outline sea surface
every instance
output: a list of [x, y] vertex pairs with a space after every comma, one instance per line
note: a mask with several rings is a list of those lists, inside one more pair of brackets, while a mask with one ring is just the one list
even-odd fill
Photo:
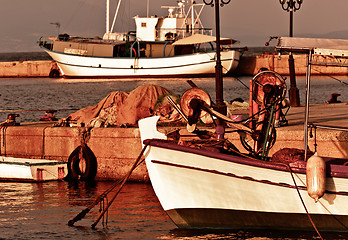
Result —
[[[56, 114], [57, 118], [62, 118], [66, 117], [71, 113], [82, 108], [95, 105], [110, 93], [114, 91], [122, 91], [129, 92], [133, 90], [137, 87], [146, 84], [157, 84], [167, 89], [176, 94], [181, 95], [187, 90], [190, 89], [190, 85], [185, 81], [189, 79], [147, 79], [149, 80], [135, 79], [114, 80], [106, 79], [85, 79], [43, 78], [0, 78], [0, 122], [5, 121], [9, 113], [18, 113], [20, 116], [17, 120], [21, 122], [27, 122], [38, 121], [45, 112], [45, 110], [52, 109], [59, 110]], [[348, 76], [330, 78], [332, 77], [313, 76], [310, 89], [311, 95], [310, 102], [313, 104], [321, 104], [330, 99], [332, 93], [338, 93], [342, 95], [337, 98], [343, 102], [348, 102]], [[251, 77], [228, 77], [224, 78], [224, 98], [227, 103], [239, 97], [248, 102], [249, 94], [249, 81]], [[191, 80], [199, 87], [208, 92], [212, 99], [215, 100], [215, 78], [195, 78]], [[297, 79], [297, 84], [300, 94], [301, 105], [305, 105], [305, 77], [300, 75]], [[291, 87], [288, 79], [286, 79], [287, 88]]]
[[[114, 182], [78, 183], [58, 182], [36, 183], [15, 183], [1, 182], [0, 187], [0, 239], [13, 240], [36, 240], [40, 239], [49, 240], [53, 239], [62, 240], [106, 240], [129, 239], [139, 240], [156, 239], [166, 240], [175, 239], [189, 240], [200, 239], [313, 239], [319, 239], [315, 232], [295, 232], [260, 230], [256, 231], [236, 230], [196, 230], [178, 229], [162, 209], [154, 193], [150, 183], [127, 183], [109, 209], [107, 216], [99, 222], [94, 230], [90, 226], [96, 221], [100, 213], [101, 205], [96, 205], [82, 220], [77, 222], [72, 226], [68, 226], [68, 221], [92, 204], [96, 197], [112, 186]], [[320, 233], [326, 239], [348, 239], [348, 234], [338, 233]], [[109, 202], [114, 195], [110, 195]]]
[[[176, 227], [162, 209], [154, 193], [150, 183], [130, 183], [125, 186], [109, 210], [107, 225], [99, 223], [95, 230], [90, 227], [97, 218], [99, 211], [99, 205], [95, 207], [87, 214], [86, 218], [76, 223], [74, 227], [68, 227], [67, 222], [91, 204], [97, 196], [114, 184], [113, 182], [79, 183], [58, 182], [38, 183], [13, 183], [1, 182], [0, 187], [0, 239], [12, 240], [19, 239], [109, 239], [274, 239], [319, 239], [315, 232], [254, 231], [238, 230], [231, 231], [193, 230], [181, 230]], [[191, 87], [186, 83], [186, 79], [148, 80], [118, 80], [100, 79], [96, 80], [84, 79], [77, 80], [41, 78], [12, 78], [10, 79], [0, 79], [0, 122], [5, 121], [8, 113], [16, 113], [20, 115], [18, 122], [36, 121], [44, 114], [43, 110], [52, 109], [58, 109], [57, 117], [62, 118], [83, 107], [95, 105], [112, 91], [130, 91], [143, 84], [157, 84], [177, 94], [181, 94]], [[341, 93], [338, 99], [344, 102], [348, 102], [348, 86], [339, 82], [348, 83], [348, 77], [341, 77], [335, 78], [313, 76], [311, 86], [311, 104], [321, 104], [330, 99], [331, 93]], [[224, 100], [230, 101], [236, 98], [247, 100], [249, 95], [248, 86], [250, 77], [226, 77], [224, 81]], [[215, 99], [214, 86], [215, 78], [191, 79], [200, 87], [205, 90]], [[321, 233], [325, 239], [348, 239], [348, 234], [332, 233]], [[298, 77], [297, 84], [300, 91], [301, 104], [304, 104], [305, 82], [303, 77]]]

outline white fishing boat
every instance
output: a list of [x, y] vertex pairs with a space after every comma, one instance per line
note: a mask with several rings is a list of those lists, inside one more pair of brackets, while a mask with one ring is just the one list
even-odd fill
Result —
[[[205, 77], [214, 75], [216, 54], [215, 40], [211, 29], [204, 28], [200, 19], [200, 15], [205, 5], [204, 3], [199, 4], [192, 0], [188, 9], [185, 4], [189, 1], [178, 0], [178, 6], [173, 7], [163, 6], [168, 9], [168, 16], [164, 17], [151, 16], [143, 17], [135, 16], [136, 31], [131, 31], [127, 33], [114, 33], [113, 30], [121, 1], [119, 0], [112, 26], [109, 28], [109, 4], [107, 0], [106, 32], [103, 39], [73, 37], [63, 33], [57, 37], [41, 38], [39, 44], [56, 62], [63, 76], [67, 78], [134, 78], [186, 77]], [[232, 72], [238, 65], [240, 57], [244, 49], [233, 46], [239, 41], [225, 38], [221, 43], [221, 60], [224, 74]]]
[[[263, 143], [262, 157], [259, 150], [251, 154], [241, 154], [232, 149], [221, 148], [224, 140], [210, 140], [212, 144], [206, 141], [197, 145], [194, 141], [187, 143], [179, 140], [169, 140], [166, 135], [157, 131], [156, 124], [158, 117], [147, 118], [139, 121], [139, 126], [142, 140], [146, 147], [145, 157], [147, 167], [153, 188], [163, 208], [175, 224], [181, 228], [214, 228], [237, 229], [272, 229], [334, 231], [348, 231], [348, 159], [313, 156], [307, 160], [309, 101], [309, 93], [311, 65], [324, 63], [316, 61], [318, 56], [339, 57], [345, 61], [335, 61], [336, 65], [344, 66], [348, 55], [348, 40], [312, 39], [287, 38], [280, 37], [276, 47], [279, 52], [299, 51], [307, 54], [308, 58], [307, 85], [307, 91], [304, 131], [304, 160], [295, 160], [289, 163], [270, 161], [268, 155], [264, 155], [273, 140], [261, 137]], [[204, 110], [227, 122], [225, 117], [211, 110], [207, 103], [202, 102], [200, 96], [195, 96], [181, 106], [182, 111], [187, 106], [193, 108], [189, 112], [188, 120], [193, 117], [192, 112]], [[263, 104], [267, 105], [275, 99], [280, 98], [280, 94], [272, 94], [277, 88], [268, 84], [259, 85], [264, 92]], [[254, 129], [245, 129], [244, 125], [238, 128], [238, 124], [232, 123], [244, 136], [248, 135], [257, 142], [264, 133]], [[263, 116], [270, 121], [259, 123], [263, 126], [267, 125], [269, 131], [264, 132], [271, 139], [274, 121], [272, 110]], [[316, 128], [322, 127], [316, 123]], [[200, 110], [195, 109], [199, 105]], [[191, 125], [195, 122], [189, 121]]]
[[19, 158], [0, 156], [0, 181], [40, 182], [47, 181], [59, 180], [63, 180], [67, 176], [68, 172], [67, 163], [59, 161], [48, 160], [44, 159], [33, 159]]

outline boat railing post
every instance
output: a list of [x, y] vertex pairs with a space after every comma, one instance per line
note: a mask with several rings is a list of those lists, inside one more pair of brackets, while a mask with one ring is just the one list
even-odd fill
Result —
[[312, 54], [312, 50], [310, 50], [307, 56], [307, 62], [306, 81], [306, 97], [305, 114], [304, 133], [304, 141], [305, 161], [307, 158], [308, 138], [308, 129], [309, 111], [309, 104], [310, 86], [310, 80], [311, 68]]
[[133, 49], [135, 50], [134, 46], [137, 42], [138, 45], [137, 50], [136, 54], [137, 52], [137, 55], [135, 57], [140, 56], [140, 43], [137, 38], [136, 41], [132, 43], [130, 50], [130, 58], [132, 58], [133, 56], [132, 51], [133, 53]]
[[[167, 45], [172, 43], [174, 41], [166, 41], [163, 48], [163, 57], [167, 56], [166, 55], [165, 52], [166, 54], [166, 47]], [[173, 48], [171, 48], [168, 56], [170, 56], [171, 53]]]

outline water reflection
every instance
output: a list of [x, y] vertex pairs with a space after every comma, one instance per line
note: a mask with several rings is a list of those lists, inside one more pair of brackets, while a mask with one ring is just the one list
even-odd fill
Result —
[[1, 197], [0, 202], [0, 228], [5, 230], [1, 235], [0, 239], [71, 239], [71, 235], [76, 239], [154, 239], [159, 235], [175, 227], [161, 208], [149, 184], [126, 184], [114, 203], [109, 209], [108, 224], [106, 227], [99, 223], [96, 230], [91, 229], [91, 224], [95, 221], [99, 214], [99, 206], [94, 207], [87, 215], [86, 218], [76, 223], [74, 227], [69, 227], [66, 223], [94, 201], [96, 197], [114, 184], [110, 182], [97, 182], [93, 184], [81, 183], [51, 182], [39, 184], [31, 183], [1, 183], [0, 188]]
[[[90, 227], [95, 221], [100, 213], [99, 205], [94, 207], [83, 220], [75, 223], [74, 227], [68, 227], [67, 222], [91, 204], [99, 194], [110, 188], [115, 183], [111, 182], [78, 183], [54, 182], [36, 184], [32, 183], [10, 183], [2, 182], [0, 186], [0, 227], [2, 231], [0, 239], [314, 239], [318, 238], [315, 232], [300, 232], [272, 231], [262, 230], [256, 231], [232, 230], [195, 230], [179, 229], [173, 224], [160, 205], [150, 184], [136, 183], [126, 184], [109, 210], [107, 225], [103, 225], [101, 221], [95, 230]], [[325, 239], [348, 239], [348, 234], [340, 233], [321, 233]]]

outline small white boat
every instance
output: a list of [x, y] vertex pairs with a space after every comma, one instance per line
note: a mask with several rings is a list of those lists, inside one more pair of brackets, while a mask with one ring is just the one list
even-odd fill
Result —
[[63, 180], [67, 176], [68, 172], [67, 163], [59, 161], [50, 160], [42, 159], [33, 159], [19, 158], [0, 156], [0, 181], [12, 181], [35, 182], [39, 182], [57, 180]]
[[[156, 124], [158, 117], [139, 120], [139, 128], [143, 142], [147, 148], [145, 154], [146, 163], [152, 185], [157, 196], [163, 208], [178, 227], [185, 228], [261, 229], [311, 230], [324, 231], [348, 231], [348, 159], [329, 157], [320, 158], [315, 156], [306, 161], [296, 159], [290, 163], [271, 161], [267, 158], [262, 158], [245, 154], [240, 154], [233, 151], [227, 152], [213, 146], [195, 145], [193, 141], [186, 144], [176, 140], [167, 140], [166, 135], [157, 131]], [[335, 57], [344, 58], [346, 61], [336, 61], [337, 65], [346, 66], [348, 44], [347, 40], [279, 38], [277, 49], [281, 51], [300, 51], [308, 54], [307, 89], [307, 99], [304, 128], [305, 132], [304, 150], [306, 159], [307, 149], [309, 102], [310, 69], [312, 64], [324, 64], [318, 61], [312, 55], [327, 55], [331, 58]], [[263, 92], [268, 94], [275, 90], [270, 84], [260, 85]], [[189, 102], [189, 106], [205, 105], [197, 98], [196, 102]], [[212, 143], [218, 145], [220, 141], [213, 139]], [[264, 149], [272, 141], [264, 143]], [[292, 155], [283, 155], [283, 159]], [[273, 126], [270, 120], [268, 127]]]
[[[185, 7], [185, 1], [178, 1], [178, 7], [167, 7], [169, 12], [168, 17], [143, 17], [135, 16], [136, 31], [127, 33], [113, 33], [107, 20], [106, 32], [103, 39], [73, 37], [63, 33], [57, 37], [41, 38], [39, 44], [56, 62], [63, 76], [67, 78], [140, 78], [183, 77], [206, 77], [214, 75], [215, 71], [216, 48], [215, 43], [216, 39], [212, 35], [212, 30], [203, 27], [199, 17], [205, 4], [197, 4], [192, 0], [188, 11]], [[238, 41], [226, 38], [221, 41], [221, 61], [224, 75], [231, 72], [238, 66], [244, 48], [236, 48], [232, 45]], [[115, 19], [117, 14], [116, 10]]]

